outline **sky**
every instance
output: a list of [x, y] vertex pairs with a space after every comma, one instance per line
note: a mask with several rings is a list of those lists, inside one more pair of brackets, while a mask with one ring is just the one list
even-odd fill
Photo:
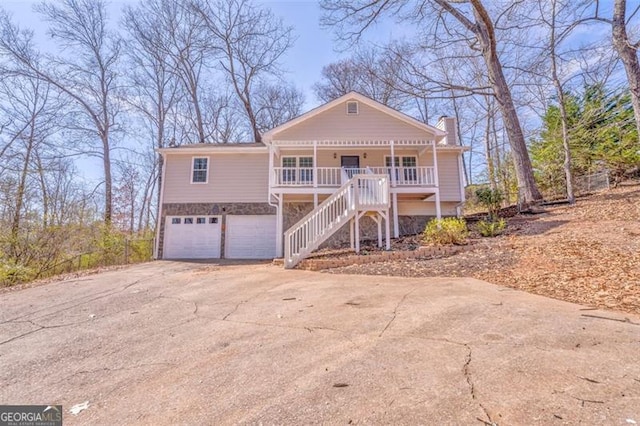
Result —
[[[313, 94], [312, 85], [320, 80], [322, 67], [343, 57], [349, 53], [337, 50], [344, 47], [334, 41], [334, 34], [331, 29], [322, 28], [319, 23], [322, 12], [317, 0], [292, 0], [288, 1], [274, 0], [257, 0], [269, 7], [275, 15], [283, 19], [285, 25], [293, 27], [296, 38], [295, 44], [281, 61], [283, 70], [287, 72], [283, 77], [292, 82], [305, 93], [306, 101], [305, 110], [311, 109], [319, 103]], [[39, 0], [0, 0], [0, 6], [12, 13], [14, 18], [22, 27], [34, 29], [38, 38], [38, 43], [48, 43], [48, 39], [44, 33], [45, 29], [39, 22], [38, 16], [32, 10], [34, 4], [39, 3]], [[109, 6], [110, 19], [115, 23], [119, 21], [123, 6], [137, 3], [137, 0], [111, 0]], [[368, 36], [373, 39], [380, 39], [392, 37], [393, 27], [389, 25], [381, 25], [377, 31]]]

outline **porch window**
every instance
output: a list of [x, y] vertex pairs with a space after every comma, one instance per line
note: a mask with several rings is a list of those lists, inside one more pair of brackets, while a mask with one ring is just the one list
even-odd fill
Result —
[[[415, 183], [417, 180], [417, 156], [397, 156], [393, 158], [393, 162], [396, 169], [396, 181], [403, 183]], [[385, 166], [388, 170], [388, 174], [391, 175], [392, 169], [391, 156], [385, 156]]]
[[291, 157], [282, 157], [282, 182], [291, 184], [298, 183], [309, 183], [313, 181], [313, 157]]
[[299, 157], [298, 162], [300, 170], [300, 175], [299, 177], [301, 182], [309, 183], [313, 181], [313, 157]]
[[193, 159], [192, 166], [191, 183], [207, 183], [208, 179], [208, 157], [194, 157]]
[[417, 182], [417, 160], [415, 156], [403, 156], [402, 159], [402, 163], [404, 178], [406, 182]]

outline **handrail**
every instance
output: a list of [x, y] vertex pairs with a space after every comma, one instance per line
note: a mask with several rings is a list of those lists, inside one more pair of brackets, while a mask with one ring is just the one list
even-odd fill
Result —
[[284, 236], [285, 242], [285, 267], [292, 268], [301, 260], [309, 254], [340, 228], [359, 211], [366, 210], [388, 209], [390, 204], [389, 195], [389, 179], [388, 175], [358, 174], [349, 179], [339, 190], [334, 193], [285, 232]]

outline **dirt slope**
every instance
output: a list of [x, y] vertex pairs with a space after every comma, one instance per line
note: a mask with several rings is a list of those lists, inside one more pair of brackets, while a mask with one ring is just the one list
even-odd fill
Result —
[[640, 314], [640, 184], [618, 188], [578, 200], [577, 206], [547, 208], [545, 214], [516, 216], [510, 219], [506, 235], [491, 239], [487, 238], [472, 241], [473, 249], [448, 258], [413, 261], [389, 262], [366, 265], [355, 265], [333, 270], [331, 272], [419, 277], [424, 276], [470, 276], [498, 284], [558, 299], [604, 308]]

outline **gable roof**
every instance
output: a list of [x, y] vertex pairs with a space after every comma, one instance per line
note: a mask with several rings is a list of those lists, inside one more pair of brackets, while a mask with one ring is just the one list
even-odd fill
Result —
[[401, 112], [387, 106], [355, 91], [352, 91], [344, 95], [309, 111], [281, 125], [270, 130], [263, 134], [263, 140], [266, 144], [271, 142], [274, 134], [281, 132], [295, 126], [332, 108], [346, 101], [355, 100], [367, 105], [379, 111], [395, 118], [419, 129], [433, 134], [437, 137], [445, 136], [447, 132], [430, 125], [421, 122]]

